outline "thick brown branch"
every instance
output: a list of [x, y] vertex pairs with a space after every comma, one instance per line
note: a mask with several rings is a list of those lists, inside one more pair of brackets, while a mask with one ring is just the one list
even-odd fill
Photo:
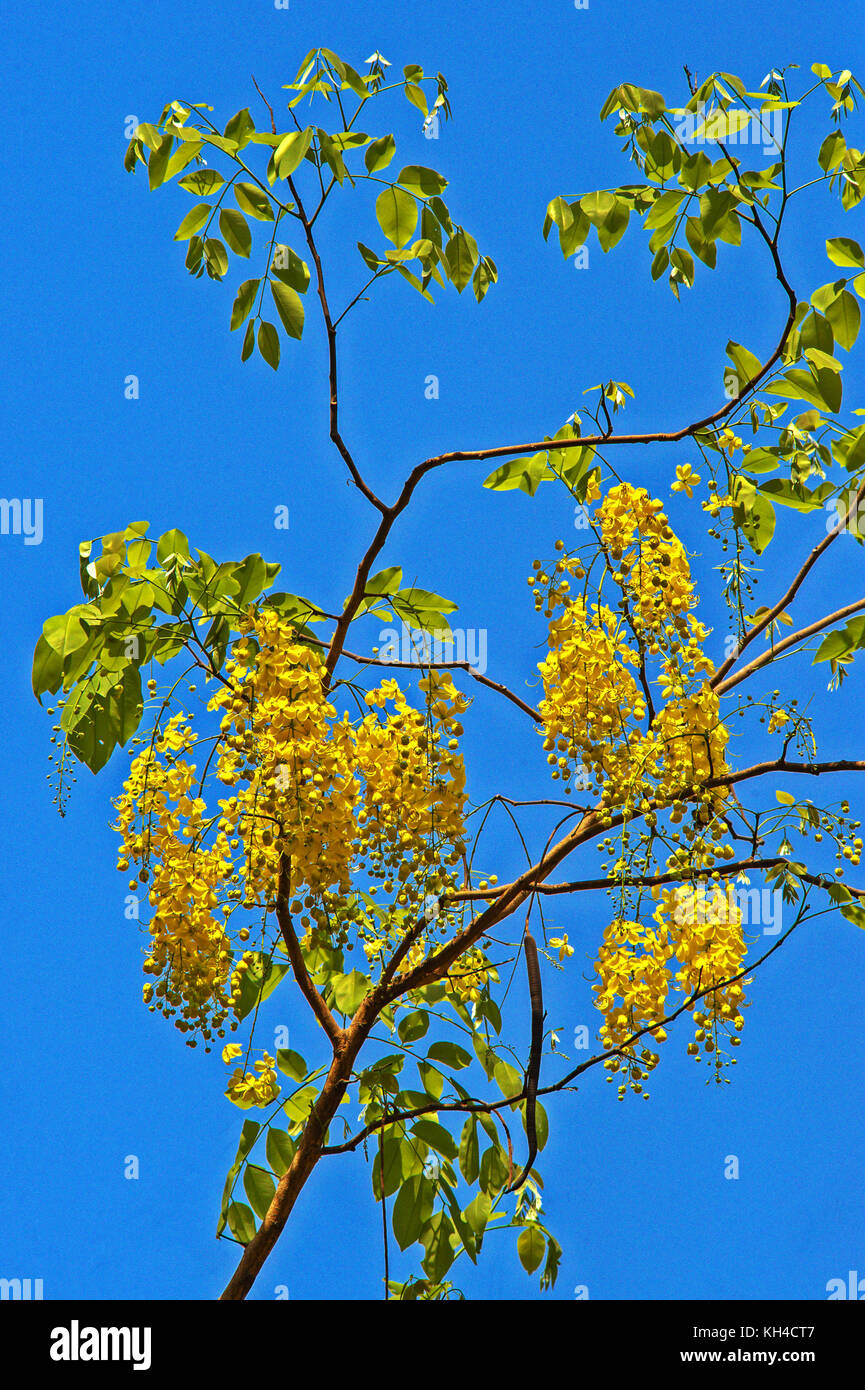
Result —
[[236, 1269], [220, 1298], [224, 1301], [240, 1301], [245, 1298], [282, 1232], [299, 1194], [320, 1158], [328, 1127], [345, 1093], [356, 1058], [374, 1023], [377, 1009], [372, 1000], [366, 999], [335, 1049], [333, 1060], [323, 1087], [312, 1108], [290, 1166], [280, 1181], [270, 1206], [256, 1233], [246, 1246]]

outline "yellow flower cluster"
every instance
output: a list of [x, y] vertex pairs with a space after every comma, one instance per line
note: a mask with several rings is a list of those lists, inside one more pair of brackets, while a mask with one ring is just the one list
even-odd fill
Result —
[[[176, 715], [154, 746], [136, 757], [117, 807], [122, 869], [139, 862], [142, 883], [152, 875], [151, 953], [144, 970], [160, 979], [146, 987], [147, 997], [185, 1029], [201, 1028], [206, 1041], [221, 1032], [242, 983], [242, 963], [236, 962], [226, 928], [232, 910], [239, 907], [274, 909], [281, 865], [285, 861], [306, 944], [347, 945], [356, 931], [372, 960], [391, 949], [416, 920], [418, 904], [437, 900], [452, 884], [464, 850], [465, 771], [459, 750], [460, 716], [469, 703], [454, 687], [449, 672], [433, 672], [419, 683], [426, 696], [426, 709], [413, 709], [394, 680], [387, 679], [366, 696], [367, 712], [353, 723], [348, 711], [340, 716], [326, 691], [324, 662], [318, 651], [298, 641], [291, 627], [271, 609], [250, 618], [225, 668], [225, 679], [208, 707], [221, 718], [210, 769], [230, 792], [211, 813], [195, 788], [196, 768], [181, 757], [197, 742], [188, 720]], [[413, 963], [424, 956], [422, 938], [413, 946]], [[391, 904], [376, 900], [380, 884]], [[441, 930], [446, 918], [431, 918]]]
[[[701, 1049], [709, 1054], [717, 1049], [718, 1028], [728, 1031], [731, 1026], [737, 1033], [743, 1027], [744, 979], [726, 984], [742, 973], [746, 952], [741, 912], [732, 891], [726, 892], [716, 884], [711, 887], [683, 885], [672, 891], [662, 892], [655, 919], [663, 931], [665, 923], [675, 946], [675, 955], [681, 966], [676, 976], [676, 985], [686, 996], [709, 989], [694, 1016], [698, 1026], [694, 1042], [688, 1051], [697, 1056]], [[738, 1045], [738, 1037], [731, 1036], [732, 1045]]]
[[693, 586], [685, 549], [670, 528], [661, 502], [650, 498], [645, 490], [623, 483], [610, 489], [598, 511], [598, 521], [602, 543], [612, 569], [613, 577], [631, 603], [633, 626], [637, 632], [644, 628], [649, 651], [659, 650], [665, 638], [672, 640], [678, 635], [685, 639], [688, 635], [686, 615], [693, 602]]
[[[607, 807], [665, 805], [727, 769], [723, 753], [729, 736], [720, 720], [718, 700], [705, 678], [715, 669], [701, 646], [709, 632], [691, 614], [695, 599], [686, 551], [669, 526], [661, 503], [626, 483], [612, 487], [597, 512], [596, 527], [610, 575], [620, 594], [616, 611], [600, 602], [589, 607], [583, 597], [571, 595], [568, 577], [585, 573], [578, 558], [563, 556], [548, 579], [549, 653], [539, 667], [545, 693], [539, 707], [545, 734], [544, 746], [555, 777], [569, 782], [575, 772], [584, 774]], [[664, 702], [646, 729], [649, 700], [648, 658], [657, 658], [661, 668], [655, 683]], [[719, 807], [726, 796], [721, 788], [714, 799]]]
[[608, 1057], [604, 1065], [611, 1077], [625, 1068], [626, 1081], [619, 1086], [620, 1099], [629, 1086], [637, 1094], [643, 1093], [643, 1082], [657, 1064], [658, 1056], [643, 1040], [642, 1046], [627, 1041], [637, 1032], [652, 1025], [658, 1026], [645, 1036], [662, 1042], [666, 1035], [660, 1024], [665, 1015], [665, 1006], [670, 983], [670, 974], [667, 962], [671, 949], [666, 932], [647, 927], [639, 922], [616, 919], [606, 928], [596, 964], [599, 980], [593, 987], [596, 993], [595, 1005], [606, 1017], [599, 1034], [607, 1051], [618, 1050], [620, 1055]]
[[539, 708], [546, 734], [544, 745], [554, 776], [569, 780], [575, 767], [583, 767], [598, 785], [620, 786], [630, 770], [629, 740], [634, 726], [646, 716], [645, 700], [627, 666], [636, 664], [636, 656], [629, 647], [620, 622], [609, 609], [597, 606], [588, 613], [582, 599], [565, 600], [564, 611], [549, 627], [550, 653], [540, 666], [546, 695]]
[[275, 1059], [264, 1051], [262, 1058], [254, 1063], [254, 1072], [249, 1072], [240, 1067], [231, 1074], [225, 1094], [239, 1108], [245, 1108], [265, 1106], [278, 1098], [280, 1091], [275, 1069]]
[[149, 927], [151, 939], [150, 953], [144, 963], [144, 973], [157, 979], [144, 986], [145, 1003], [174, 1019], [181, 1032], [201, 1031], [205, 1041], [221, 1033], [232, 1002], [228, 983], [233, 955], [218, 897], [233, 870], [228, 838], [220, 832], [209, 849], [200, 843], [204, 828], [205, 803], [194, 794], [196, 767], [174, 756], [172, 762], [160, 762], [160, 754], [170, 757], [190, 748], [195, 737], [180, 715], [173, 717], [161, 738], [136, 758], [116, 807], [123, 844], [118, 869], [127, 873], [131, 861], [142, 864], [138, 880], [130, 883], [131, 890], [152, 879], [148, 897], [153, 909]]
[[482, 990], [490, 979], [497, 980], [499, 975], [483, 951], [475, 947], [458, 958], [448, 975], [446, 981], [447, 988], [464, 1003], [474, 1002], [480, 999]]
[[[743, 1024], [744, 981], [733, 978], [742, 974], [746, 951], [740, 912], [733, 896], [716, 885], [710, 889], [697, 885], [662, 890], [652, 926], [616, 918], [607, 928], [596, 963], [595, 1005], [605, 1017], [600, 1033], [604, 1049], [617, 1053], [604, 1063], [611, 1076], [624, 1070], [625, 1080], [619, 1087], [620, 1099], [629, 1088], [644, 1095], [643, 1082], [659, 1060], [644, 1039], [663, 1042], [667, 1036], [663, 1026], [669, 992], [674, 983], [686, 998], [702, 994], [694, 1019], [697, 1031], [687, 1050], [690, 1055], [713, 1054], [717, 1065], [721, 1065], [720, 1040], [723, 1034], [734, 1047]], [[628, 1040], [645, 1028], [643, 1045]], [[673, 977], [674, 964], [680, 965]]]

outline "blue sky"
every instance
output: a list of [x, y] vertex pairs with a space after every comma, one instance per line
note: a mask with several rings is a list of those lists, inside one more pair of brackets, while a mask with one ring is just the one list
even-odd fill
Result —
[[[865, 69], [860, 8], [852, 3], [702, 7], [681, 3], [467, 3], [350, 5], [314, 0], [196, 5], [155, 1], [134, 14], [98, 5], [20, 7], [6, 17], [5, 99], [16, 133], [5, 145], [4, 495], [44, 499], [43, 543], [1, 536], [5, 769], [2, 824], [5, 966], [0, 983], [4, 1035], [0, 1277], [42, 1277], [47, 1297], [215, 1297], [233, 1269], [235, 1248], [213, 1239], [223, 1176], [233, 1157], [242, 1116], [224, 1100], [222, 1063], [192, 1051], [141, 1004], [140, 941], [123, 915], [125, 880], [116, 871], [110, 807], [128, 760], [119, 753], [97, 779], [82, 770], [64, 820], [56, 816], [46, 778], [50, 723], [29, 692], [31, 651], [44, 619], [78, 601], [77, 542], [147, 517], [154, 536], [174, 525], [219, 560], [259, 551], [284, 565], [279, 585], [333, 607], [348, 591], [372, 518], [349, 487], [326, 436], [325, 348], [309, 302], [309, 335], [286, 348], [278, 376], [257, 357], [242, 367], [228, 324], [233, 285], [190, 280], [173, 233], [189, 201], [172, 185], [153, 195], [121, 167], [129, 118], [156, 121], [166, 100], [210, 101], [220, 122], [255, 99], [250, 72], [276, 104], [308, 48], [324, 43], [358, 67], [371, 51], [447, 75], [455, 118], [431, 143], [402, 97], [376, 115], [375, 132], [396, 131], [400, 163], [433, 164], [448, 177], [450, 207], [498, 264], [499, 283], [483, 302], [440, 292], [434, 309], [393, 276], [346, 320], [340, 368], [344, 432], [373, 486], [390, 497], [413, 464], [442, 450], [514, 443], [553, 432], [601, 378], [626, 379], [637, 394], [625, 416], [631, 429], [675, 428], [719, 405], [726, 339], [769, 352], [783, 322], [785, 302], [757, 248], [722, 248], [714, 275], [703, 268], [680, 304], [649, 279], [646, 243], [636, 227], [607, 258], [592, 241], [589, 268], [577, 271], [540, 232], [547, 201], [634, 179], [598, 109], [617, 81], [633, 81], [685, 101], [682, 68], [736, 71], [755, 88], [771, 67], [793, 62]], [[586, 1285], [592, 1298], [823, 1298], [828, 1280], [865, 1267], [861, 999], [865, 936], [836, 917], [801, 930], [758, 976], [731, 1086], [708, 1086], [673, 1033], [647, 1103], [618, 1102], [597, 1074], [551, 1106], [552, 1134], [543, 1162], [548, 1222], [565, 1250], [555, 1299]], [[524, 584], [533, 560], [574, 535], [572, 503], [549, 487], [533, 498], [481, 490], [489, 465], [459, 464], [428, 479], [382, 558], [459, 603], [462, 626], [488, 630], [488, 673], [526, 694], [544, 638]], [[361, 1155], [320, 1165], [253, 1297], [380, 1296], [380, 1217]], [[544, 758], [517, 713], [483, 696], [466, 726], [472, 794], [546, 795]], [[606, 918], [601, 896], [562, 905], [555, 923], [580, 945], [566, 972], [550, 977], [546, 1009], [566, 1048], [576, 1026], [594, 1022], [584, 977]], [[791, 212], [783, 249], [800, 298], [831, 277], [824, 238], [862, 233], [862, 213], [809, 194]], [[855, 756], [863, 674], [856, 668], [838, 697], [803, 660], [786, 674], [814, 699], [822, 757]], [[370, 199], [345, 197], [322, 234], [336, 304], [361, 285], [355, 242], [376, 237]], [[502, 1299], [540, 1297], [518, 1264], [511, 1236], [491, 1234], [480, 1270], [458, 1271], [467, 1294]], [[823, 577], [802, 598], [803, 620], [851, 598], [849, 575], [863, 553], [842, 536]], [[787, 515], [766, 558], [784, 576], [819, 537], [824, 518]], [[665, 498], [682, 448], [617, 454], [618, 469]], [[796, 159], [809, 169], [830, 121], [816, 112], [802, 117]], [[504, 880], [519, 864], [505, 830], [491, 838], [490, 866]], [[700, 542], [701, 514], [671, 498], [670, 516], [693, 548]], [[712, 655], [723, 657], [724, 611], [708, 591], [703, 611], [717, 624]], [[845, 377], [849, 404], [865, 404], [855, 354]], [[301, 1051], [313, 1032], [273, 1004]], [[278, 505], [289, 507], [289, 531], [272, 526]], [[140, 399], [123, 398], [128, 375], [139, 377]], [[139, 1157], [139, 1179], [123, 1178], [128, 1154]], [[729, 1154], [739, 1157], [739, 1180], [723, 1178]], [[429, 375], [439, 378], [438, 400], [424, 397]], [[777, 582], [766, 576], [761, 601], [777, 596]]]

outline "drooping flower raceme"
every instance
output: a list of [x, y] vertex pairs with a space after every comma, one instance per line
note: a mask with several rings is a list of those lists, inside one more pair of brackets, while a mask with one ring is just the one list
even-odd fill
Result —
[[[140, 864], [139, 882], [151, 881], [151, 951], [144, 969], [157, 980], [144, 987], [147, 1003], [176, 1019], [178, 1027], [209, 1040], [233, 1022], [244, 971], [229, 936], [230, 919], [240, 906], [266, 914], [275, 908], [281, 868], [286, 869], [305, 945], [350, 946], [358, 936], [371, 963], [393, 950], [429, 901], [436, 902], [453, 883], [464, 852], [465, 773], [459, 743], [467, 700], [455, 689], [449, 672], [431, 672], [420, 684], [427, 708], [415, 710], [392, 679], [366, 694], [364, 715], [340, 714], [327, 692], [324, 662], [318, 650], [303, 643], [276, 612], [266, 608], [250, 619], [209, 707], [221, 720], [206, 770], [189, 760], [198, 740], [189, 718], [177, 715], [134, 762], [117, 805], [122, 870]], [[407, 963], [423, 959], [431, 933], [447, 931], [449, 916], [430, 913], [429, 931], [418, 933]], [[229, 793], [210, 806], [195, 781], [207, 771]], [[249, 1085], [243, 1073], [234, 1080], [238, 1096]], [[268, 1084], [253, 1078], [259, 1097]]]

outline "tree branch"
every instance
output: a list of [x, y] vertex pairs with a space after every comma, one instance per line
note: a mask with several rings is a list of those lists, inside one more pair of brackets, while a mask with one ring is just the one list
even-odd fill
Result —
[[290, 860], [283, 854], [280, 859], [278, 890], [276, 902], [276, 915], [298, 987], [335, 1048], [342, 1046], [345, 1039], [345, 1032], [339, 1025], [315, 985], [307, 969], [302, 949], [294, 929], [289, 904], [291, 888], [290, 880], [291, 872]]

